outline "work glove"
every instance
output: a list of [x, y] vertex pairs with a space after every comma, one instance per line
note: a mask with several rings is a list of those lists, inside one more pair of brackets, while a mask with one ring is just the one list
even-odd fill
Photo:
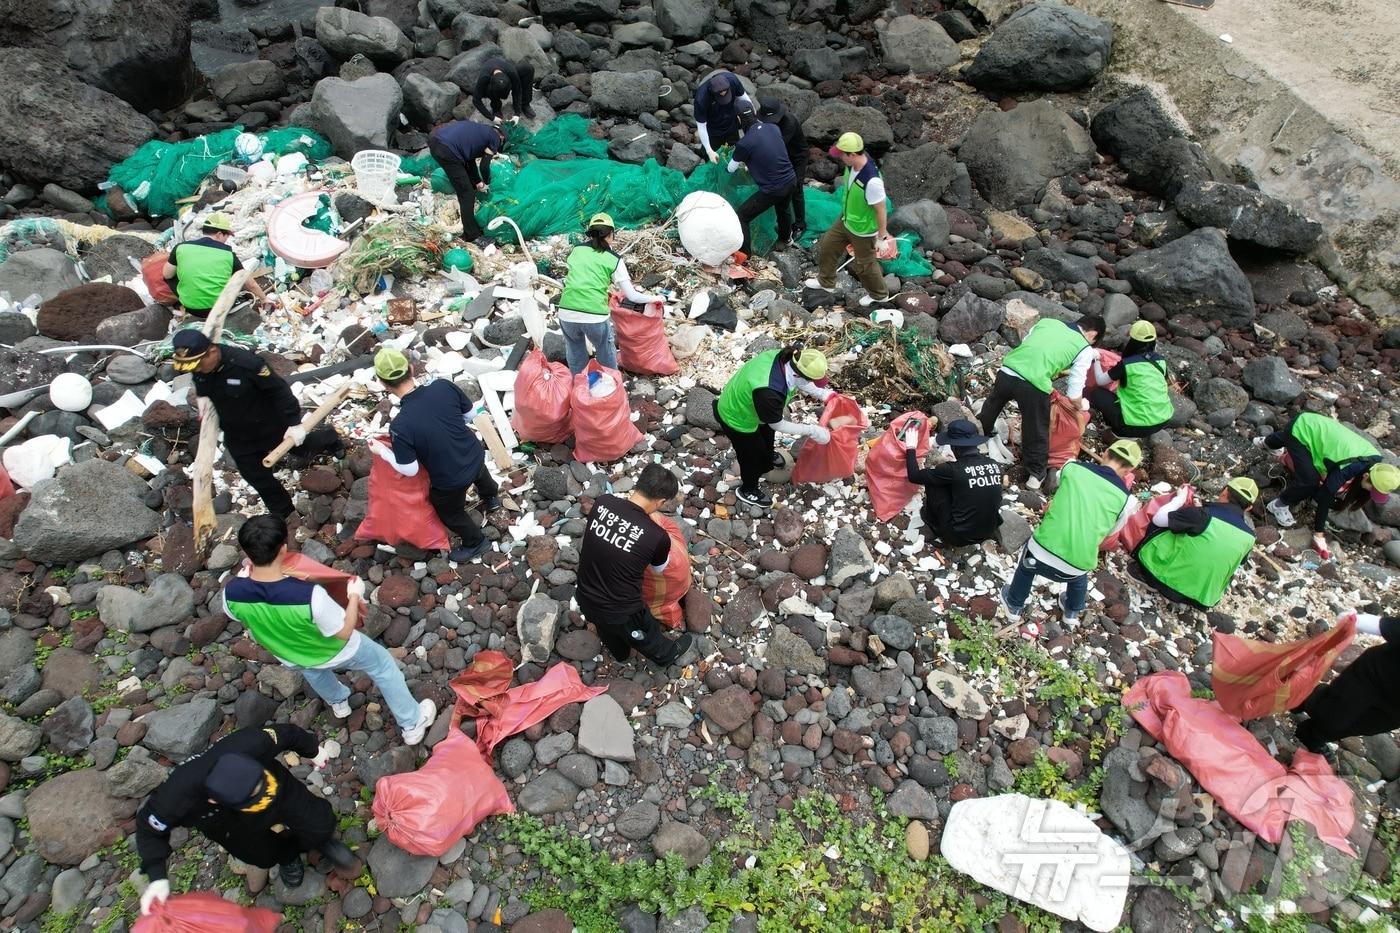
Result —
[[707, 159], [712, 163], [717, 163], [719, 160], [719, 156], [715, 151], [707, 149], [706, 151]]
[[356, 576], [347, 582], [347, 594], [354, 597], [363, 598], [366, 590], [366, 585], [364, 581], [361, 577]]
[[1381, 635], [1380, 625], [1381, 619], [1379, 615], [1367, 613], [1358, 613], [1354, 610], [1341, 614], [1338, 619], [1339, 624], [1344, 622], [1349, 618], [1355, 619], [1357, 633], [1377, 636]]
[[284, 439], [289, 440], [296, 446], [301, 446], [306, 440], [307, 433], [305, 429], [299, 425], [292, 425], [287, 428], [284, 434]]
[[331, 741], [327, 741], [320, 744], [317, 755], [313, 758], [311, 763], [316, 770], [324, 769], [333, 758], [337, 757], [340, 749], [339, 744]]
[[1090, 410], [1090, 404], [1088, 399], [1084, 397], [1080, 397], [1078, 400], [1081, 411], [1086, 412]]
[[826, 428], [819, 425], [814, 425], [809, 427], [808, 437], [819, 444], [825, 445], [829, 443], [831, 439], [830, 431]]
[[1323, 560], [1327, 560], [1331, 558], [1331, 553], [1327, 545], [1325, 534], [1318, 532], [1313, 535], [1312, 542], [1313, 548]]
[[1262, 435], [1253, 438], [1252, 441], [1253, 445], [1257, 447], [1265, 447], [1266, 445], [1267, 436]]
[[140, 896], [140, 911], [142, 915], [149, 915], [156, 905], [165, 903], [171, 894], [169, 880], [161, 879], [151, 881]]

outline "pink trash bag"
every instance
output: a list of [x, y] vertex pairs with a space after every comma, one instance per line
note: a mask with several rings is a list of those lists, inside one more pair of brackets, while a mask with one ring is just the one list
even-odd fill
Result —
[[[377, 541], [390, 545], [407, 543], [424, 550], [441, 550], [449, 547], [449, 535], [428, 499], [429, 479], [426, 471], [421, 470], [413, 477], [403, 476], [381, 457], [372, 456], [367, 513], [355, 532], [355, 540]], [[381, 442], [389, 443], [388, 437], [380, 437]]]
[[[1104, 552], [1123, 550], [1131, 554], [1140, 545], [1150, 529], [1152, 520], [1160, 509], [1174, 498], [1175, 492], [1170, 492], [1156, 497], [1130, 516], [1122, 529], [1106, 538], [1100, 545], [1100, 550]], [[1188, 504], [1193, 500], [1194, 494], [1193, 489], [1187, 500]], [[1131, 489], [1132, 481], [1125, 479]]]
[[[631, 411], [621, 373], [591, 360], [584, 371], [574, 377], [572, 397], [572, 420], [575, 439], [574, 458], [580, 462], [609, 462], [619, 459], [641, 440], [642, 434], [631, 421]], [[611, 379], [613, 387], [606, 395], [594, 396], [592, 383], [595, 376], [597, 380]]]
[[881, 521], [887, 521], [904, 509], [920, 490], [920, 486], [908, 482], [904, 434], [913, 427], [919, 431], [915, 455], [920, 459], [928, 453], [932, 428], [928, 417], [921, 412], [911, 411], [898, 416], [885, 431], [867, 455], [865, 465], [866, 483], [876, 517]]
[[677, 629], [683, 625], [684, 617], [681, 601], [692, 585], [691, 567], [687, 543], [677, 523], [671, 517], [657, 514], [655, 520], [667, 533], [671, 540], [671, 548], [668, 563], [663, 571], [657, 572], [648, 568], [643, 577], [643, 598], [654, 617], [670, 628]]
[[793, 483], [818, 484], [849, 477], [854, 475], [861, 434], [868, 425], [868, 421], [856, 399], [840, 394], [833, 394], [826, 403], [818, 424], [830, 430], [831, 438], [828, 444], [818, 444], [810, 438], [805, 439], [790, 478]]
[[622, 303], [618, 294], [610, 293], [609, 302], [611, 320], [615, 330], [619, 365], [621, 369], [640, 375], [671, 375], [677, 373], [680, 368], [671, 351], [664, 326], [663, 311], [660, 302], [648, 304], [645, 309], [638, 311]]
[[372, 809], [378, 826], [397, 847], [418, 855], [439, 857], [452, 848], [458, 840], [470, 834], [482, 820], [492, 815], [513, 812], [514, 808], [506, 789], [475, 743], [453, 724], [447, 736], [435, 746], [427, 763], [417, 771], [383, 776], [376, 784]]
[[282, 914], [266, 908], [244, 907], [211, 892], [194, 892], [170, 896], [163, 904], [156, 905], [149, 915], [139, 917], [133, 925], [133, 933], [274, 933], [282, 920]]
[[1052, 391], [1047, 464], [1049, 469], [1058, 469], [1077, 457], [1082, 447], [1082, 434], [1088, 423], [1088, 413], [1081, 410], [1080, 404], [1056, 391]]
[[517, 371], [514, 387], [514, 409], [511, 419], [511, 427], [521, 440], [539, 443], [560, 443], [571, 434], [571, 404], [572, 378], [565, 364], [549, 362], [540, 349], [531, 349]]
[[1355, 636], [1355, 618], [1349, 617], [1313, 638], [1291, 643], [1271, 643], [1213, 631], [1212, 688], [1222, 709], [1243, 721], [1279, 714], [1303, 704]]

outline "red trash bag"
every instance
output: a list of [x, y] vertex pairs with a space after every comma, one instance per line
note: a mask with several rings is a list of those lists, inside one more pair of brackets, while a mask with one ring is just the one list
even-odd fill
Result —
[[831, 432], [830, 442], [822, 446], [808, 437], [804, 442], [792, 472], [792, 482], [812, 484], [829, 482], [854, 475], [861, 433], [868, 425], [868, 421], [856, 400], [846, 395], [833, 394], [826, 403], [818, 423]]
[[[1099, 547], [1102, 552], [1114, 551], [1120, 549], [1130, 553], [1136, 550], [1146, 536], [1152, 520], [1160, 509], [1174, 498], [1175, 492], [1157, 496], [1129, 517], [1122, 529], [1106, 538]], [[1194, 489], [1188, 494], [1187, 505], [1191, 502], [1194, 496]], [[1125, 477], [1125, 482], [1131, 490], [1132, 480]]]
[[141, 265], [141, 277], [153, 301], [161, 305], [175, 306], [180, 303], [171, 286], [170, 280], [164, 279], [163, 270], [169, 256], [169, 252], [156, 252], [145, 258]]
[[1221, 708], [1242, 721], [1280, 714], [1303, 703], [1355, 636], [1355, 618], [1349, 616], [1332, 628], [1310, 639], [1288, 643], [1270, 643], [1213, 631], [1212, 689]]
[[162, 904], [155, 905], [150, 914], [138, 918], [132, 927], [133, 933], [274, 933], [282, 920], [282, 913], [264, 908], [242, 906], [211, 892], [193, 892], [171, 896]]
[[0, 500], [13, 496], [17, 491], [7, 471], [2, 464], [0, 467]]
[[[623, 456], [643, 437], [631, 420], [631, 411], [621, 373], [603, 366], [592, 359], [585, 370], [574, 377], [572, 396], [572, 422], [575, 438], [574, 459], [580, 462], [611, 462]], [[614, 389], [605, 396], [595, 397], [590, 390], [589, 377], [595, 373], [601, 378], [605, 376], [613, 381]]]
[[[489, 760], [494, 748], [507, 738], [545, 720], [556, 711], [574, 702], [584, 702], [608, 690], [603, 686], [590, 686], [583, 684], [576, 668], [569, 662], [559, 662], [550, 668], [539, 680], [509, 688], [504, 693], [483, 702], [487, 715], [478, 719], [477, 746]], [[454, 710], [454, 720], [461, 713]]]
[[903, 435], [913, 422], [917, 424], [919, 434], [915, 452], [920, 459], [926, 455], [930, 447], [931, 426], [928, 417], [921, 412], [911, 411], [896, 417], [867, 455], [865, 465], [866, 482], [875, 516], [881, 521], [887, 521], [904, 509], [920, 490], [919, 486], [908, 481], [906, 454]]
[[[407, 543], [424, 550], [441, 550], [449, 547], [449, 535], [428, 499], [429, 479], [426, 471], [421, 470], [413, 477], [403, 476], [381, 457], [372, 456], [367, 513], [355, 533], [355, 540], [380, 542], [390, 545]], [[381, 437], [382, 442], [388, 443], [388, 437]]]
[[[313, 560], [299, 552], [289, 552], [283, 560], [283, 569], [287, 576], [321, 585], [336, 603], [345, 609], [349, 608], [348, 582], [355, 578], [355, 574], [337, 570]], [[250, 560], [245, 557], [239, 576], [247, 576], [251, 570], [252, 565]]]
[[517, 371], [514, 387], [514, 410], [511, 417], [511, 427], [521, 440], [542, 443], [560, 443], [571, 434], [571, 403], [572, 379], [566, 364], [548, 362], [541, 349], [531, 349]]
[[642, 582], [643, 598], [653, 616], [670, 628], [677, 629], [682, 627], [684, 618], [681, 601], [692, 584], [691, 567], [687, 543], [677, 523], [671, 517], [657, 514], [653, 518], [667, 533], [671, 540], [671, 549], [667, 565], [663, 571], [657, 572], [649, 568], [645, 571]]
[[645, 309], [638, 311], [622, 304], [620, 297], [615, 293], [609, 293], [610, 317], [614, 327], [620, 368], [639, 375], [671, 375], [679, 372], [680, 368], [671, 351], [665, 330], [662, 305], [658, 302], [648, 304]]
[[1081, 410], [1080, 403], [1052, 390], [1047, 465], [1051, 469], [1058, 469], [1077, 457], [1082, 447], [1082, 434], [1088, 422], [1088, 413]]
[[[1111, 350], [1100, 348], [1097, 349], [1098, 365], [1101, 370], [1106, 374], [1122, 360], [1121, 355]], [[1118, 385], [1117, 381], [1113, 381], [1103, 387], [1116, 392]], [[1088, 390], [1086, 386], [1086, 394]]]
[[511, 812], [515, 809], [505, 788], [474, 742], [454, 726], [445, 738], [435, 746], [427, 763], [417, 771], [383, 776], [376, 783], [372, 810], [378, 826], [397, 847], [418, 855], [439, 857], [452, 848], [458, 840], [470, 834], [480, 822], [491, 815]]

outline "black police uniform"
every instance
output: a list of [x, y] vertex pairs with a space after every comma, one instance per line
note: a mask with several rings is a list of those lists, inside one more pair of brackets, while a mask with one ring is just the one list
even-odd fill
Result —
[[[292, 498], [271, 469], [263, 466], [261, 458], [283, 441], [287, 427], [301, 424], [302, 416], [299, 404], [286, 381], [276, 374], [259, 355], [239, 347], [219, 343], [220, 366], [209, 374], [192, 373], [197, 395], [210, 399], [218, 415], [227, 451], [241, 475], [256, 490], [270, 513], [286, 519], [293, 511]], [[303, 444], [293, 450], [293, 455], [306, 459], [342, 444], [332, 428], [322, 428], [308, 433]]]
[[[167, 861], [171, 852], [170, 833], [177, 826], [194, 827], [243, 862], [265, 869], [296, 861], [305, 852], [320, 849], [333, 838], [336, 827], [334, 811], [326, 800], [310, 791], [275, 757], [288, 750], [310, 759], [317, 754], [319, 744], [313, 734], [292, 724], [275, 724], [266, 728], [243, 728], [218, 741], [205, 752], [177, 766], [145, 802], [137, 813], [136, 844], [143, 873], [152, 880], [166, 879]], [[237, 753], [258, 760], [277, 782], [276, 794], [267, 806], [251, 812], [211, 802], [205, 780], [220, 758]]]
[[1298, 709], [1308, 714], [1308, 719], [1297, 727], [1297, 739], [1312, 751], [1321, 752], [1327, 743], [1353, 736], [1383, 735], [1400, 727], [1400, 618], [1386, 616], [1381, 619], [1380, 628], [1385, 643], [1368, 648], [1329, 683], [1318, 686]]
[[944, 546], [956, 547], [978, 543], [994, 536], [1001, 522], [1000, 513], [1003, 495], [1002, 466], [995, 461], [971, 448], [955, 448], [955, 460], [938, 464], [930, 469], [921, 469], [912, 450], [906, 450], [907, 481], [925, 487], [925, 501], [921, 510], [925, 524]]

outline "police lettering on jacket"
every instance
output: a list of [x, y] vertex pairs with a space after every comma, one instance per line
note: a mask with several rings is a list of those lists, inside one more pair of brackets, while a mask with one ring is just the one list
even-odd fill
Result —
[[963, 472], [969, 487], [1002, 487], [1002, 470], [1000, 465], [995, 463], [985, 463], [983, 464], [968, 464], [963, 467]]
[[593, 535], [612, 546], [626, 552], [630, 553], [642, 536], [644, 529], [623, 518], [602, 505], [598, 505], [596, 514], [589, 528]]

